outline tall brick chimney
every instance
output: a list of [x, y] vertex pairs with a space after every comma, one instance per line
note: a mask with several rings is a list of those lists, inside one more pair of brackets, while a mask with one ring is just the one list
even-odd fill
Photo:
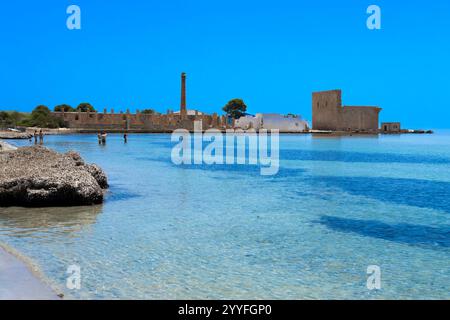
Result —
[[180, 113], [181, 117], [185, 118], [187, 114], [186, 107], [186, 73], [183, 72], [181, 75], [181, 96]]

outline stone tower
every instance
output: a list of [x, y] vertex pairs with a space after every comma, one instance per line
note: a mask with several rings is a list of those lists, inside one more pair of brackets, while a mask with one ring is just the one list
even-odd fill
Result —
[[314, 92], [312, 96], [312, 121], [313, 129], [320, 130], [330, 130], [334, 131], [338, 130], [339, 125], [341, 118], [340, 111], [342, 104], [342, 95], [341, 90], [328, 90], [330, 91]]
[[183, 118], [185, 118], [187, 114], [186, 105], [186, 73], [183, 72], [181, 75], [181, 97], [180, 112], [180, 116]]
[[381, 108], [373, 106], [342, 106], [342, 94], [341, 90], [332, 90], [330, 91], [314, 92], [312, 99], [312, 115], [313, 129], [318, 130], [345, 131], [349, 131], [378, 132], [379, 115]]

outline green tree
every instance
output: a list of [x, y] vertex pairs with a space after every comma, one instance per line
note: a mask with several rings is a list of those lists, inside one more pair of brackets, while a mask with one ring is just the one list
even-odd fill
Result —
[[50, 115], [51, 113], [50, 109], [47, 106], [43, 105], [39, 105], [32, 111], [32, 115]]
[[30, 117], [30, 115], [28, 114], [23, 113], [15, 111], [5, 112], [7, 111], [0, 111], [0, 126], [3, 127], [15, 127], [23, 125], [23, 123], [26, 119]]
[[43, 105], [39, 105], [32, 111], [31, 116], [29, 120], [25, 122], [25, 125], [32, 126], [47, 128], [58, 128], [64, 126], [64, 121], [61, 119], [53, 115], [48, 107]]
[[0, 121], [10, 121], [10, 117], [8, 112], [2, 111], [0, 111]]
[[62, 105], [58, 105], [54, 107], [54, 111], [57, 112], [63, 112], [61, 111], [68, 112], [73, 112], [76, 110], [69, 105], [65, 104], [60, 104]]
[[5, 112], [6, 111], [1, 111], [0, 114], [0, 128], [5, 128], [11, 125], [11, 119], [9, 113]]
[[23, 114], [16, 111], [13, 111], [9, 114], [10, 118], [14, 124], [15, 125], [21, 121], [24, 117], [24, 115]]
[[151, 109], [145, 109], [140, 112], [143, 114], [157, 114], [157, 112], [155, 110]]
[[89, 103], [84, 102], [82, 103], [81, 103], [77, 106], [76, 111], [84, 112], [88, 112], [89, 111], [91, 112], [95, 112], [95, 110], [93, 106]]
[[247, 109], [247, 107], [243, 100], [241, 99], [236, 98], [231, 100], [223, 107], [223, 111], [228, 115], [235, 119], [237, 119], [244, 115]]
[[30, 121], [32, 126], [45, 127], [47, 127], [48, 123], [48, 119], [49, 120], [51, 116], [51, 112], [48, 107], [43, 105], [38, 105], [32, 112]]

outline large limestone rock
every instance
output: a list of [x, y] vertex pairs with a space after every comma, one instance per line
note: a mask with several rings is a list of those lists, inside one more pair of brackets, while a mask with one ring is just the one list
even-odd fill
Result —
[[7, 143], [0, 140], [0, 152], [6, 151], [10, 151], [18, 149], [17, 148]]
[[63, 154], [58, 153], [41, 146], [26, 147], [0, 153], [0, 206], [65, 206], [97, 204], [103, 202], [104, 191], [108, 186], [106, 174], [96, 165], [86, 164], [80, 156], [74, 152]]

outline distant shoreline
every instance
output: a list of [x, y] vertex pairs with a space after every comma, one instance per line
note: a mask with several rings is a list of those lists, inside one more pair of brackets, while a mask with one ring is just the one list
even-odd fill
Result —
[[[280, 131], [279, 134], [286, 135], [303, 135], [326, 136], [330, 136], [334, 137], [341, 136], [368, 136], [391, 135], [414, 134], [432, 134], [435, 132], [431, 130], [418, 130], [404, 131], [395, 133], [387, 132], [359, 132], [337, 131], [330, 131], [310, 130], [312, 131], [298, 132], [288, 132]], [[107, 130], [93, 129], [49, 129], [43, 128], [44, 134], [47, 135], [65, 135], [88, 134], [98, 134], [98, 132], [105, 132], [109, 134], [121, 134], [125, 133], [130, 134], [171, 134], [174, 132], [170, 130], [130, 130], [122, 129], [124, 130], [112, 129]], [[6, 140], [29, 139], [32, 135], [29, 133], [35, 130], [35, 128], [30, 128], [24, 133], [4, 132], [0, 131], [0, 139]], [[222, 133], [226, 134], [226, 131], [217, 129]], [[243, 134], [254, 132], [248, 132], [244, 130]], [[189, 130], [191, 134], [195, 131]], [[205, 129], [201, 132], [205, 133]], [[270, 130], [268, 130], [269, 134]]]

